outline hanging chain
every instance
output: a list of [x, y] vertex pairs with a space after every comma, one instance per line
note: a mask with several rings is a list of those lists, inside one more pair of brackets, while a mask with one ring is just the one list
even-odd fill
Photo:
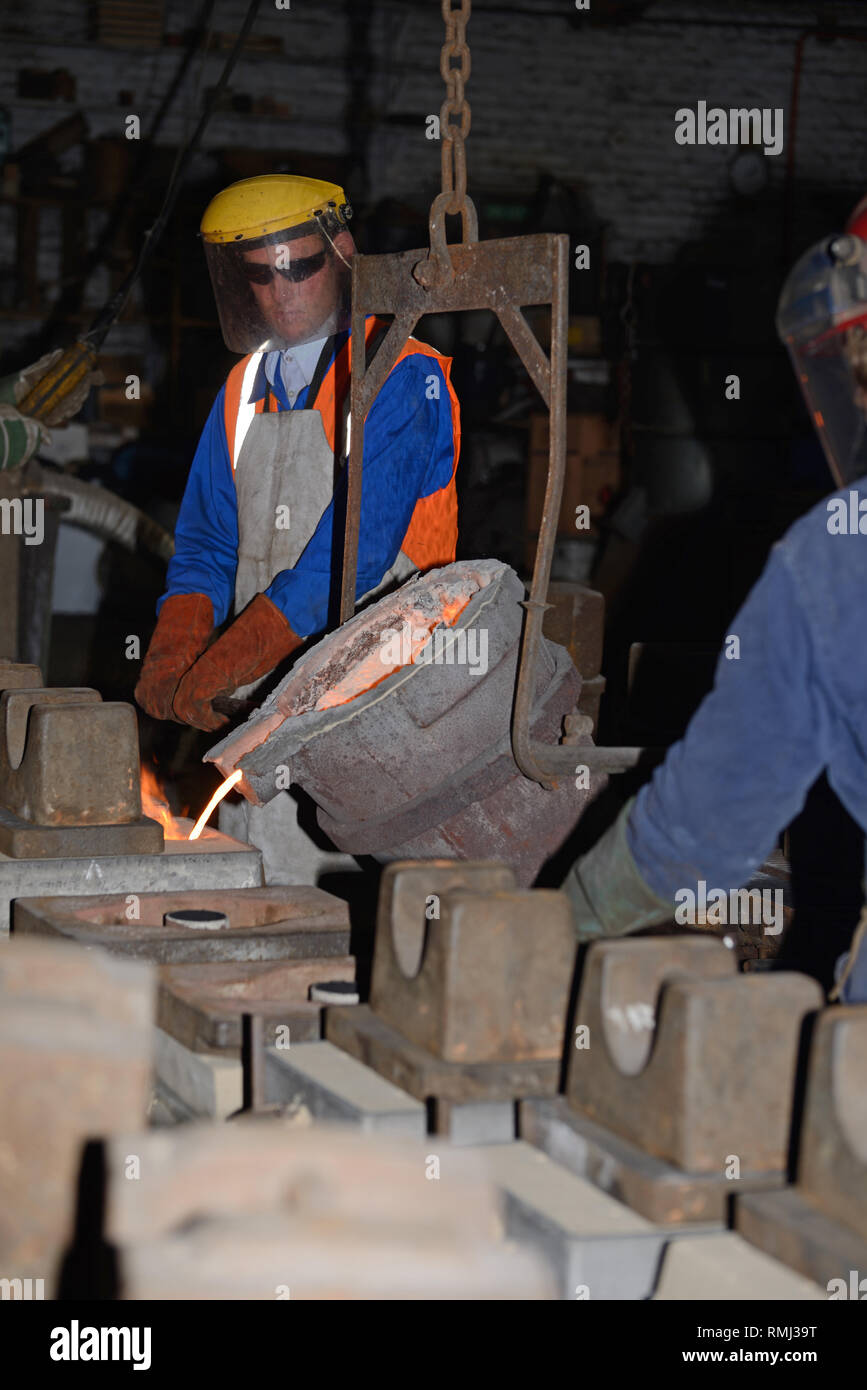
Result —
[[[475, 208], [466, 191], [466, 169], [465, 140], [470, 130], [471, 112], [464, 93], [464, 86], [470, 74], [471, 60], [465, 33], [471, 10], [471, 0], [461, 0], [460, 9], [451, 9], [451, 0], [441, 0], [441, 9], [446, 28], [446, 37], [440, 54], [440, 71], [447, 88], [447, 94], [440, 111], [442, 190], [434, 199], [430, 212], [430, 249], [428, 255], [413, 268], [412, 275], [428, 292], [454, 279], [454, 271], [446, 238], [445, 219], [447, 215], [461, 215], [462, 243], [467, 245], [478, 241], [478, 222]], [[459, 125], [451, 124], [451, 117], [459, 118]], [[451, 66], [455, 60], [460, 66]]]
[[[465, 29], [471, 13], [471, 0], [461, 0], [460, 9], [451, 9], [451, 0], [442, 0], [441, 8], [446, 27], [446, 38], [441, 51], [440, 71], [447, 88], [447, 96], [441, 107], [440, 117], [442, 192], [451, 196], [447, 209], [449, 214], [466, 213], [466, 171], [465, 140], [470, 130], [471, 110], [464, 94], [464, 85], [470, 76], [471, 58], [465, 35]], [[452, 125], [449, 117], [459, 117], [460, 125]], [[453, 60], [458, 60], [460, 65], [452, 66]]]

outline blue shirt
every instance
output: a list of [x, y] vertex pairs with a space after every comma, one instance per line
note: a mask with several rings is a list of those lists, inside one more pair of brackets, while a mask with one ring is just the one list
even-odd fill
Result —
[[[734, 644], [728, 639], [718, 662], [714, 687], [696, 712], [683, 739], [670, 749], [664, 761], [638, 795], [626, 828], [629, 846], [642, 877], [659, 896], [671, 901], [676, 891], [705, 880], [709, 887], [727, 889], [745, 884], [775, 845], [779, 833], [800, 812], [809, 789], [823, 770], [842, 804], [867, 834], [867, 481], [866, 477], [826, 499], [798, 521], [773, 548], [765, 569], [729, 628], [730, 637], [738, 637], [739, 656], [727, 657]], [[841, 506], [850, 529], [848, 534], [832, 534], [832, 512]], [[863, 535], [847, 520], [853, 509], [857, 529], [859, 502], [863, 507]]]
[[[448, 485], [454, 468], [454, 439], [449, 391], [441, 368], [435, 358], [415, 353], [403, 358], [387, 377], [368, 415], [364, 433], [363, 474], [356, 599], [377, 585], [395, 561], [417, 501]], [[233, 602], [238, 546], [237, 502], [224, 420], [225, 385], [215, 400], [194, 455], [175, 531], [175, 553], [168, 565], [166, 590], [156, 611], [170, 595], [198, 592], [211, 598], [216, 626], [225, 621]], [[281, 571], [265, 591], [300, 637], [306, 638], [325, 629], [332, 582], [332, 531], [335, 501], [345, 499], [347, 471], [344, 467], [333, 498], [294, 568]], [[308, 385], [290, 402], [275, 363], [267, 362], [273, 381], [271, 388], [281, 410], [307, 408]], [[249, 399], [263, 398], [267, 389], [266, 362], [262, 361]], [[335, 342], [334, 357], [347, 339], [344, 333]]]

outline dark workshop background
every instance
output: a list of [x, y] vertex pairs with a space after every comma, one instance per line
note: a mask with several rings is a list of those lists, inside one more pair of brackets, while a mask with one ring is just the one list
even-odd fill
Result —
[[[472, 52], [468, 178], [484, 237], [554, 230], [590, 247], [590, 268], [570, 275], [569, 472], [554, 577], [590, 582], [608, 604], [602, 738], [668, 737], [682, 727], [711, 670], [709, 661], [776, 536], [832, 486], [774, 331], [775, 303], [785, 270], [810, 241], [840, 225], [867, 185], [864, 114], [867, 91], [867, 18], [862, 4], [594, 0], [588, 14], [569, 3], [474, 3], [468, 34]], [[209, 197], [234, 178], [285, 170], [336, 179], [349, 191], [359, 249], [373, 253], [425, 245], [428, 204], [439, 188], [439, 144], [426, 138], [427, 117], [440, 110], [442, 22], [438, 0], [293, 0], [286, 11], [264, 1], [245, 52], [207, 130], [157, 256], [104, 347], [105, 385], [95, 392], [62, 451], [64, 468], [111, 488], [171, 529], [199, 431], [232, 359], [223, 348], [196, 228]], [[6, 371], [72, 339], [121, 281], [159, 207], [178, 149], [192, 131], [246, 12], [244, 1], [55, 1], [50, 7], [6, 6], [0, 24], [2, 195], [0, 199], [0, 349]], [[545, 412], [502, 335], [485, 314], [426, 321], [421, 334], [453, 355], [464, 421], [460, 555], [497, 555], [527, 574], [545, 466]], [[107, 697], [131, 698], [139, 664], [124, 659], [127, 634], [149, 637], [164, 570], [157, 560], [108, 545], [80, 560], [94, 567], [99, 602], [71, 612], [57, 580], [49, 675], [52, 683], [97, 685]], [[674, 111], [698, 103], [784, 109], [785, 141], [781, 155], [675, 144]], [[665, 663], [664, 706], [626, 710], [627, 651], [637, 641], [676, 646]], [[592, 533], [574, 531], [574, 507], [590, 506]], [[141, 400], [127, 401], [122, 384], [130, 372], [142, 379]], [[725, 400], [725, 377], [740, 376], [740, 401]], [[127, 116], [140, 117], [141, 140], [125, 139]]]

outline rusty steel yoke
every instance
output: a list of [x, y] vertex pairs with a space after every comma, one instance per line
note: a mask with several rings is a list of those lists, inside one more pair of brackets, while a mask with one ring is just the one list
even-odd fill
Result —
[[[430, 247], [385, 255], [354, 255], [352, 259], [352, 324], [350, 402], [351, 426], [347, 471], [347, 497], [339, 622], [346, 623], [354, 613], [361, 501], [364, 422], [380, 390], [419, 319], [428, 314], [491, 310], [500, 322], [549, 411], [549, 466], [530, 595], [523, 603], [526, 613], [511, 722], [514, 759], [524, 776], [550, 789], [572, 778], [574, 764], [570, 750], [534, 739], [531, 727], [549, 583], [566, 468], [566, 389], [569, 240], [566, 234], [539, 234], [479, 242], [473, 200], [464, 198], [461, 243], [447, 244], [444, 218], [451, 199], [441, 194], [430, 208]], [[638, 762], [642, 749], [604, 749], [588, 745], [581, 758], [593, 773], [620, 772]], [[546, 353], [521, 311], [525, 306], [546, 306], [551, 314], [551, 353]], [[365, 341], [365, 321], [371, 314], [394, 317], [369, 367]]]

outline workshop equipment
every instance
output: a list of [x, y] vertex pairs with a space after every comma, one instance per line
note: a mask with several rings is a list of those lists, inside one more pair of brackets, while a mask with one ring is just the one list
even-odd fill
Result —
[[[227, 776], [239, 768], [245, 773], [239, 789], [255, 803], [269, 802], [291, 780], [304, 788], [317, 804], [319, 825], [339, 849], [384, 860], [447, 857], [505, 860], [513, 867], [518, 883], [530, 884], [547, 858], [562, 844], [602, 780], [576, 788], [573, 768], [594, 749], [567, 749], [572, 777], [555, 790], [544, 790], [521, 774], [510, 748], [509, 723], [520, 641], [522, 584], [510, 569], [498, 561], [460, 562], [420, 575], [365, 610], [311, 648], [249, 721], [220, 742], [205, 755]], [[580, 693], [581, 681], [565, 650], [543, 640], [538, 655], [531, 724], [537, 740], [554, 744]], [[426, 647], [410, 649], [411, 633], [420, 633]], [[456, 606], [459, 615], [449, 623], [445, 615]]]
[[[353, 1133], [333, 1126], [306, 1132], [278, 1123], [244, 1119], [226, 1126], [187, 1125], [159, 1133], [128, 1134], [106, 1145], [107, 1191], [105, 1237], [117, 1249], [121, 1299], [535, 1299], [555, 1296], [551, 1276], [536, 1256], [504, 1241], [497, 1193], [480, 1159], [439, 1144], [436, 1160], [446, 1181], [427, 1181], [431, 1162], [427, 1142]], [[140, 1181], [130, 1184], [124, 1168], [130, 1151], [141, 1157]]]
[[822, 1005], [822, 991], [814, 980], [796, 973], [738, 974], [733, 952], [720, 940], [696, 937], [603, 941], [590, 947], [581, 983], [564, 1098], [543, 1106], [531, 1101], [521, 1106], [521, 1134], [655, 1221], [722, 1220], [731, 1193], [785, 1184], [799, 1050], [805, 1019]]
[[325, 1019], [325, 1037], [416, 1098], [437, 1103], [436, 1133], [450, 1125], [449, 1106], [472, 1102], [512, 1101], [520, 1095], [554, 1094], [558, 1085], [576, 947], [568, 900], [555, 891], [516, 889], [509, 869], [497, 864], [428, 861], [388, 865], [381, 881], [370, 1006], [328, 1009]]
[[13, 940], [3, 946], [0, 976], [0, 1126], [3, 1158], [0, 1164], [0, 1267], [5, 1277], [44, 1279], [45, 1298], [55, 1298], [60, 1259], [73, 1234], [84, 1144], [94, 1136], [123, 1132], [143, 1126], [151, 1083], [155, 971], [142, 963], [115, 960], [98, 951], [87, 952], [61, 941]]
[[[817, 1021], [811, 1043], [806, 1095], [801, 1123], [796, 1185], [782, 1192], [744, 1195], [735, 1204], [736, 1229], [751, 1243], [823, 1286], [832, 1297], [863, 1300], [867, 1292], [867, 1097], [864, 1080], [867, 1069], [867, 1006], [851, 1005], [825, 1009]], [[853, 1289], [851, 1271], [856, 1274]]]

